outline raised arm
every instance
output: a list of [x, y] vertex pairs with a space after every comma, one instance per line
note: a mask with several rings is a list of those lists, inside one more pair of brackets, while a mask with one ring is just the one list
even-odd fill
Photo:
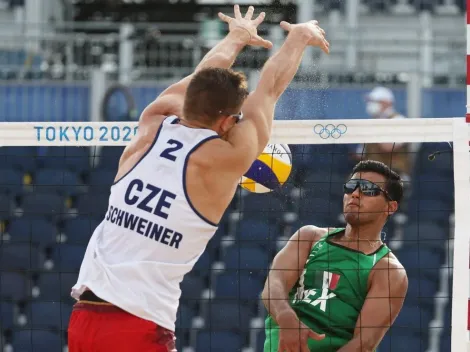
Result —
[[[268, 312], [281, 328], [280, 344], [279, 348], [284, 352], [284, 347], [290, 350], [303, 351], [306, 346], [308, 338], [319, 339], [323, 339], [324, 335], [319, 335], [309, 329], [302, 323], [298, 319], [296, 314], [289, 304], [288, 295], [302, 273], [312, 247], [322, 236], [322, 230], [313, 226], [304, 226], [295, 233], [290, 239], [287, 244], [275, 257], [262, 293], [262, 300]], [[289, 329], [288, 332], [281, 329]]]
[[375, 350], [392, 324], [393, 324], [401, 309], [407, 292], [408, 284], [407, 276], [404, 268], [395, 260], [392, 259], [380, 261], [373, 270], [370, 286], [367, 296], [356, 325], [353, 339], [337, 352], [371, 352]]
[[318, 25], [316, 20], [302, 24], [292, 25], [286, 22], [281, 23], [282, 28], [290, 32], [281, 48], [264, 65], [257, 88], [250, 95], [245, 102], [242, 109], [244, 116], [243, 121], [231, 129], [226, 140], [237, 149], [237, 155], [243, 159], [237, 165], [249, 166], [257, 156], [261, 154], [270, 139], [275, 107], [278, 100], [293, 79], [301, 62], [304, 51], [307, 46], [317, 46], [329, 53], [329, 44], [324, 37], [325, 33]]
[[172, 85], [160, 94], [158, 98], [147, 107], [142, 114], [141, 119], [143, 119], [157, 115], [174, 115], [181, 116], [186, 90], [194, 74], [203, 69], [208, 67], [223, 68], [230, 68], [239, 54], [246, 45], [259, 46], [271, 49], [272, 43], [260, 37], [257, 33], [257, 28], [263, 21], [265, 17], [264, 11], [253, 21], [254, 6], [250, 6], [244, 18], [242, 17], [239, 6], [235, 4], [234, 9], [235, 17], [233, 18], [219, 12], [219, 18], [223, 21], [229, 23], [229, 32], [227, 36], [207, 53], [195, 69], [194, 73]]

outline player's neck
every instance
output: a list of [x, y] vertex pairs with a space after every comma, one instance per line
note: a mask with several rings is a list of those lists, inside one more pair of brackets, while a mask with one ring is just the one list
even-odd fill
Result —
[[375, 242], [381, 241], [381, 235], [383, 227], [381, 224], [371, 223], [369, 224], [358, 225], [354, 225], [347, 224], [345, 231], [345, 238], [351, 241], [377, 241]]
[[183, 118], [179, 118], [179, 122], [178, 123], [184, 126], [191, 128], [208, 129], [212, 129], [211, 127], [201, 122], [197, 121], [190, 121], [186, 120]]

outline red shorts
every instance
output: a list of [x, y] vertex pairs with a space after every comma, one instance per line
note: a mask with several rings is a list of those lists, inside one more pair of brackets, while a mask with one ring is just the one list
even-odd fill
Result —
[[174, 333], [151, 322], [137, 317], [126, 312], [117, 307], [107, 303], [88, 302], [86, 303], [79, 302], [74, 306], [70, 321], [68, 331], [68, 344], [69, 352], [104, 352], [108, 351], [119, 352], [176, 352], [175, 339]]

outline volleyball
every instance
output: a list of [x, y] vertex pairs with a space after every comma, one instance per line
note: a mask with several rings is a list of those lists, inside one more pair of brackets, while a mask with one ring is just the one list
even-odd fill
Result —
[[262, 153], [254, 162], [249, 169], [241, 179], [240, 186], [249, 191], [255, 193], [267, 193], [279, 188], [285, 183], [290, 175], [292, 168], [292, 154], [287, 144], [268, 144], [265, 148]]

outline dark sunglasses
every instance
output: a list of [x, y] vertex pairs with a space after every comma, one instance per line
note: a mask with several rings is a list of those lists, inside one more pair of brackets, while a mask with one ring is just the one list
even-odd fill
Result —
[[352, 179], [344, 184], [344, 193], [348, 194], [352, 194], [358, 187], [363, 195], [373, 197], [379, 196], [382, 192], [388, 200], [392, 201], [392, 200], [388, 193], [383, 189], [379, 186], [372, 182], [367, 180], [357, 179]]
[[238, 114], [233, 114], [228, 116], [232, 117], [236, 119], [236, 122], [234, 123], [239, 123], [241, 119], [242, 121], [243, 117], [243, 113], [241, 112]]

